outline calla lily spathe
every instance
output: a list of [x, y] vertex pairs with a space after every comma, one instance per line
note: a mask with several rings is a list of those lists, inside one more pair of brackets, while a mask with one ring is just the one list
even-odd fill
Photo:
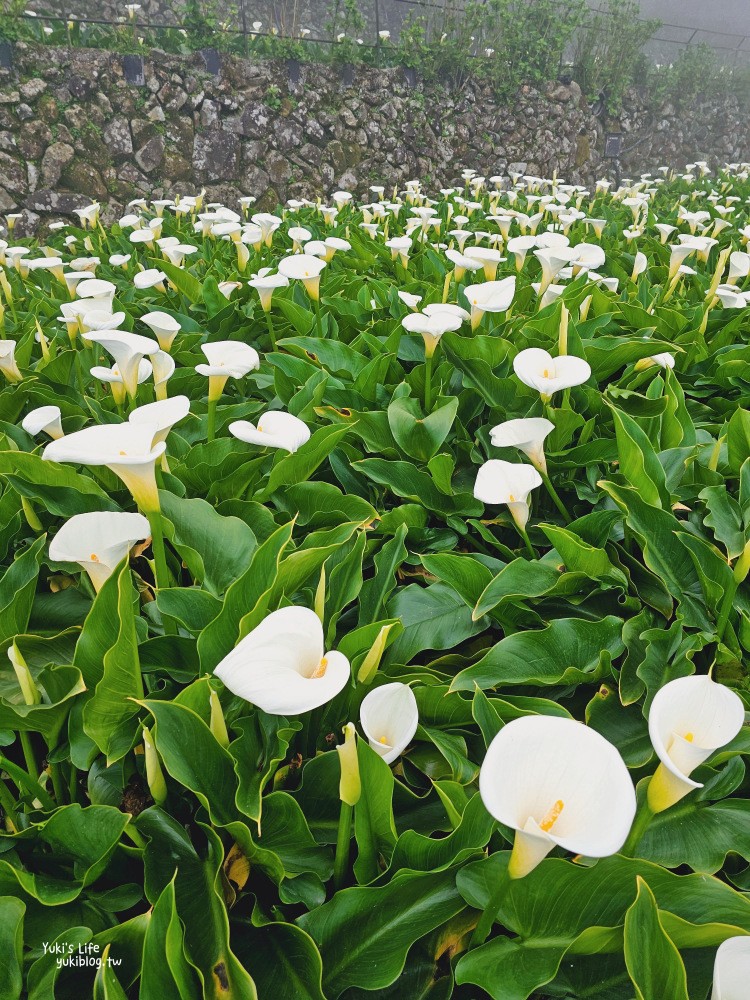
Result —
[[326, 265], [325, 261], [311, 254], [301, 253], [282, 259], [278, 265], [278, 273], [290, 280], [301, 280], [308, 294], [313, 301], [317, 301], [319, 297], [320, 276]]
[[157, 338], [160, 349], [166, 352], [169, 352], [175, 337], [181, 328], [180, 324], [173, 316], [161, 311], [154, 311], [146, 314], [141, 317], [141, 322], [149, 326]]
[[486, 504], [506, 504], [517, 526], [524, 532], [530, 514], [528, 498], [531, 491], [541, 485], [543, 481], [538, 471], [530, 465], [511, 463], [496, 459], [492, 459], [484, 463], [478, 471], [474, 489], [474, 497]]
[[363, 700], [360, 709], [360, 722], [371, 747], [390, 764], [403, 752], [415, 735], [419, 721], [418, 708], [414, 693], [409, 686], [399, 682], [394, 682], [377, 687], [368, 693]]
[[442, 312], [431, 315], [413, 312], [407, 315], [402, 321], [402, 325], [408, 332], [419, 333], [424, 338], [426, 357], [431, 357], [434, 353], [440, 340], [445, 332], [458, 330], [462, 324], [462, 318], [449, 312]]
[[471, 320], [472, 330], [477, 328], [485, 312], [495, 313], [504, 312], [511, 306], [515, 294], [516, 284], [516, 276], [511, 276], [498, 281], [488, 281], [483, 283], [466, 286], [464, 293], [471, 308]]
[[257, 351], [247, 344], [237, 341], [223, 341], [201, 345], [201, 349], [209, 362], [195, 366], [195, 371], [209, 378], [209, 400], [219, 399], [228, 377], [241, 378], [253, 370], [257, 370], [260, 365], [260, 358]]
[[272, 715], [295, 716], [312, 710], [328, 702], [344, 688], [350, 678], [350, 663], [342, 653], [325, 651], [322, 623], [314, 611], [304, 607], [292, 606], [277, 610], [269, 615], [254, 629], [217, 665], [214, 672], [230, 691]]
[[63, 437], [48, 444], [42, 454], [42, 459], [64, 463], [97, 466], [106, 466], [122, 480], [143, 512], [148, 514], [159, 510], [158, 492], [155, 479], [155, 464], [163, 455], [167, 445], [162, 441], [154, 444], [154, 437], [158, 429], [155, 424], [139, 424], [123, 423], [91, 426]]
[[156, 353], [160, 348], [158, 343], [151, 339], [138, 335], [115, 330], [108, 330], [100, 332], [87, 334], [87, 339], [102, 346], [114, 359], [120, 374], [127, 393], [131, 399], [136, 397], [140, 364], [144, 357]]
[[742, 935], [728, 938], [720, 945], [716, 953], [714, 965], [712, 1000], [747, 1000], [750, 977], [750, 936]]
[[655, 694], [649, 712], [649, 734], [660, 763], [648, 786], [648, 803], [653, 812], [663, 811], [702, 785], [689, 777], [692, 771], [710, 757], [713, 752], [731, 741], [739, 732], [744, 722], [745, 715], [743, 702], [735, 692], [705, 675], [692, 675], [670, 681]]
[[27, 433], [33, 436], [43, 431], [55, 440], [63, 436], [63, 429], [61, 423], [61, 409], [55, 405], [46, 405], [32, 410], [23, 418], [22, 427]]
[[22, 381], [23, 377], [15, 358], [16, 341], [9, 340], [0, 340], [0, 369], [9, 383], [16, 383]]
[[527, 875], [556, 846], [580, 855], [596, 858], [612, 855], [621, 849], [630, 830], [636, 811], [635, 791], [628, 771], [617, 749], [596, 731], [575, 720], [538, 715], [518, 718], [506, 724], [490, 744], [480, 772], [479, 789], [486, 808], [495, 819], [517, 831], [508, 871], [512, 879]]
[[537, 348], [527, 348], [515, 356], [513, 363], [514, 372], [524, 384], [538, 391], [545, 402], [549, 400], [555, 392], [579, 385], [587, 381], [591, 375], [591, 368], [585, 360], [572, 355], [563, 355], [553, 358], [547, 351]]
[[230, 434], [242, 441], [264, 447], [283, 449], [291, 453], [295, 452], [310, 439], [311, 433], [305, 422], [293, 415], [282, 411], [271, 410], [262, 415], [255, 425], [248, 421], [242, 420], [231, 423], [228, 428]]
[[190, 410], [190, 400], [185, 395], [179, 395], [169, 399], [161, 400], [135, 408], [129, 415], [129, 423], [139, 425], [148, 425], [154, 429], [153, 440], [154, 444], [165, 441], [172, 427], [187, 416]]
[[495, 447], [516, 447], [528, 457], [536, 469], [545, 474], [547, 470], [544, 449], [544, 443], [547, 437], [555, 428], [554, 424], [545, 418], [520, 418], [503, 422], [490, 430], [491, 443]]
[[59, 562], [76, 562], [85, 570], [97, 592], [136, 542], [146, 539], [150, 536], [149, 521], [140, 513], [92, 512], [74, 515], [62, 527], [51, 541], [49, 549], [50, 559]]

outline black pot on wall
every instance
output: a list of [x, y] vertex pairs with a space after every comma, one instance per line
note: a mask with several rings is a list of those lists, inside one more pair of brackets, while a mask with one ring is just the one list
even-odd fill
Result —
[[126, 82], [134, 86], [145, 86], [145, 75], [143, 58], [139, 55], [135, 54], [127, 54], [122, 57], [123, 72], [125, 76]]
[[417, 76], [416, 71], [413, 67], [409, 67], [403, 66], [403, 71], [406, 83], [411, 88], [415, 88], [417, 84]]
[[218, 77], [221, 71], [221, 55], [217, 49], [208, 47], [200, 50], [200, 53], [204, 61], [207, 72]]
[[301, 73], [301, 65], [299, 60], [295, 58], [291, 58], [287, 60], [287, 69], [289, 81], [294, 84], [300, 83]]
[[7, 69], [12, 69], [13, 65], [13, 52], [12, 43], [5, 41], [0, 41], [0, 68]]

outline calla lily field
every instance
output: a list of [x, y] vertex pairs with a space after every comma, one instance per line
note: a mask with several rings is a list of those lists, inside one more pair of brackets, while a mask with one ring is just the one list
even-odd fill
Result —
[[747, 775], [750, 615], [750, 164], [699, 164], [586, 188], [555, 177], [464, 175], [441, 191], [417, 180], [358, 199], [344, 190], [258, 212], [251, 193], [234, 206], [208, 202], [204, 192], [132, 203], [120, 221], [104, 224], [94, 203], [35, 240], [18, 237], [13, 216], [0, 243], [0, 851], [0, 998], [233, 998], [237, 1000], [589, 1000], [742, 1000], [750, 967], [750, 780]]

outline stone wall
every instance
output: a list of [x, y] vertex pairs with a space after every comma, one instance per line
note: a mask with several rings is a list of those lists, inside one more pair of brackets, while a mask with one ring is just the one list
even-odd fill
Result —
[[[157, 198], [206, 187], [209, 199], [233, 204], [242, 193], [256, 195], [260, 208], [271, 208], [290, 197], [315, 196], [343, 187], [363, 195], [371, 183], [400, 184], [415, 176], [435, 188], [452, 183], [467, 164], [489, 175], [512, 169], [549, 176], [555, 170], [568, 180], [587, 182], [612, 170], [602, 156], [604, 127], [592, 114], [577, 85], [550, 84], [545, 93], [526, 87], [502, 106], [482, 86], [471, 84], [457, 92], [407, 79], [404, 69], [340, 68], [224, 58], [219, 76], [208, 74], [202, 56], [176, 57], [153, 51], [146, 58], [143, 86], [126, 83], [121, 55], [96, 50], [19, 46], [15, 48], [13, 70], [0, 70], [0, 211], [25, 210], [24, 228], [31, 229], [96, 198], [106, 207], [107, 217], [116, 217], [131, 199], [145, 195]], [[678, 166], [698, 157], [720, 163], [750, 158], [750, 122], [735, 100], [649, 108], [637, 94], [630, 94], [620, 117], [606, 128], [625, 132], [623, 171], [631, 175], [668, 163]]]

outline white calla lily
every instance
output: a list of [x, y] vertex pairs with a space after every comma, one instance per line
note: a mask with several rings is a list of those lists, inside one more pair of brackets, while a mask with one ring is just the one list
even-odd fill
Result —
[[275, 290], [289, 285], [289, 279], [282, 273], [268, 274], [260, 273], [247, 282], [251, 287], [255, 288], [259, 295], [261, 306], [264, 312], [269, 312], [272, 305], [272, 297]]
[[167, 382], [174, 372], [176, 367], [174, 359], [166, 352], [160, 350], [149, 357], [152, 366], [155, 394], [157, 400], [167, 399]]
[[711, 1000], [747, 1000], [750, 977], [750, 935], [739, 935], [725, 939], [717, 950], [714, 963], [713, 986]]
[[208, 363], [195, 366], [195, 371], [209, 378], [209, 400], [219, 399], [228, 378], [241, 378], [260, 367], [260, 357], [255, 349], [241, 341], [221, 341], [202, 345], [201, 349], [206, 357]]
[[635, 791], [628, 771], [617, 749], [595, 730], [571, 719], [538, 715], [518, 718], [506, 724], [490, 744], [480, 772], [479, 787], [483, 802], [493, 818], [517, 831], [508, 870], [511, 878], [520, 878], [535, 868], [552, 849], [558, 846], [573, 853], [595, 858], [610, 856], [621, 849], [629, 833], [636, 811]]
[[506, 504], [517, 526], [523, 533], [530, 514], [528, 498], [531, 491], [541, 485], [543, 481], [539, 472], [531, 465], [511, 463], [497, 459], [491, 459], [483, 464], [478, 471], [474, 489], [474, 497], [486, 504]]
[[255, 425], [248, 421], [242, 420], [231, 423], [228, 428], [230, 434], [242, 441], [260, 446], [283, 449], [291, 453], [295, 452], [310, 439], [311, 433], [305, 422], [290, 413], [272, 410], [262, 415]]
[[[90, 374], [98, 381], [109, 384], [117, 407], [122, 407], [126, 397], [126, 392], [121, 373], [116, 364], [109, 368], [102, 366], [95, 366], [90, 369]], [[152, 375], [153, 369], [150, 360], [142, 359], [138, 367], [137, 381], [139, 385], [146, 381]]]
[[162, 351], [169, 352], [175, 337], [181, 328], [180, 323], [172, 316], [162, 311], [153, 311], [141, 316], [141, 321], [151, 328], [158, 341], [159, 347]]
[[159, 502], [155, 476], [155, 465], [164, 453], [166, 446], [163, 441], [153, 444], [157, 429], [155, 425], [123, 423], [91, 426], [65, 436], [48, 444], [42, 454], [42, 459], [64, 463], [97, 466], [106, 466], [122, 480], [143, 512], [149, 514], [159, 510]]
[[165, 441], [172, 427], [187, 416], [190, 410], [190, 400], [185, 395], [179, 395], [169, 399], [161, 400], [137, 407], [129, 414], [129, 423], [138, 425], [147, 424], [154, 429], [153, 440], [154, 444]]
[[311, 254], [302, 253], [283, 258], [278, 265], [278, 273], [290, 280], [301, 280], [308, 294], [313, 301], [318, 301], [320, 294], [320, 276], [326, 265], [325, 261]]
[[449, 312], [441, 312], [430, 315], [415, 312], [407, 315], [402, 321], [403, 328], [409, 332], [422, 334], [425, 345], [425, 352], [427, 357], [432, 357], [439, 342], [445, 332], [458, 330], [462, 324], [462, 318]]
[[716, 750], [730, 742], [739, 732], [744, 722], [745, 715], [743, 702], [735, 692], [705, 675], [692, 675], [671, 680], [655, 694], [649, 712], [649, 734], [660, 763], [648, 786], [648, 804], [653, 812], [663, 811], [702, 785], [690, 778], [691, 772], [706, 760]]
[[524, 384], [538, 391], [545, 402], [549, 400], [555, 392], [582, 384], [591, 377], [591, 368], [585, 360], [572, 355], [563, 355], [553, 358], [547, 351], [537, 348], [528, 348], [518, 353], [513, 362], [514, 372]]
[[214, 672], [230, 691], [272, 715], [296, 716], [326, 704], [344, 688], [350, 679], [349, 660], [338, 651], [325, 652], [322, 623], [314, 611], [303, 607], [292, 606], [280, 609], [270, 614], [254, 629], [217, 665]]
[[8, 339], [9, 340], [0, 340], [0, 370], [3, 374], [9, 383], [16, 383], [22, 381], [23, 377], [15, 358], [16, 341]]
[[32, 410], [23, 418], [22, 427], [27, 433], [33, 436], [39, 433], [44, 432], [54, 439], [62, 437], [64, 432], [61, 423], [61, 409], [55, 405], [46, 405]]
[[135, 334], [114, 330], [106, 330], [87, 334], [87, 339], [100, 345], [114, 358], [127, 393], [131, 398], [135, 398], [137, 392], [139, 369], [140, 364], [144, 357], [156, 353], [160, 348], [157, 342], [148, 338]]
[[117, 566], [136, 542], [146, 539], [150, 536], [149, 522], [142, 514], [122, 512], [93, 512], [74, 515], [62, 527], [51, 541], [49, 549], [50, 558], [57, 562], [77, 562], [91, 579], [94, 589], [98, 592]]
[[463, 290], [471, 308], [471, 320], [472, 330], [477, 328], [485, 312], [496, 313], [505, 312], [512, 304], [516, 288], [516, 276], [511, 276], [498, 281], [489, 281], [468, 286]]
[[545, 475], [547, 470], [544, 443], [547, 437], [555, 428], [554, 424], [545, 418], [520, 418], [506, 421], [492, 428], [490, 432], [491, 443], [495, 447], [516, 447], [528, 457], [536, 469]]
[[371, 747], [390, 764], [405, 750], [415, 735], [419, 721], [418, 708], [414, 693], [408, 685], [398, 682], [393, 682], [378, 687], [369, 692], [363, 700], [360, 709], [360, 722]]

